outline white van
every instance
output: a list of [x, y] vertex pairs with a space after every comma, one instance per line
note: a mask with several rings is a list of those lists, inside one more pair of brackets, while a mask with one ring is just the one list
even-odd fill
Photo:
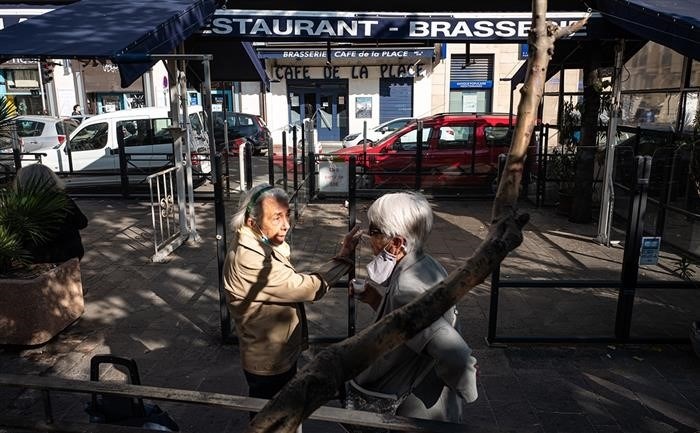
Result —
[[[66, 179], [66, 184], [119, 183], [119, 174], [120, 165], [119, 154], [120, 144], [124, 148], [130, 182], [142, 182], [147, 175], [173, 165], [173, 140], [168, 129], [171, 124], [168, 107], [147, 107], [106, 113], [86, 118], [70, 136], [70, 140], [54, 147], [36, 150], [47, 155], [42, 158], [42, 163], [57, 172], [69, 173], [69, 144], [73, 171], [85, 173], [113, 172], [116, 176], [95, 176], [88, 179], [82, 176]], [[191, 106], [188, 111], [191, 127], [191, 149], [194, 154], [193, 168], [197, 171], [206, 172], [195, 152], [208, 153], [208, 141], [204, 126], [202, 106]]]

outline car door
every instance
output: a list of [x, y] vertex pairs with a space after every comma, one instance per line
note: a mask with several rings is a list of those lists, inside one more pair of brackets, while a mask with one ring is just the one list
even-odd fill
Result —
[[[154, 152], [150, 118], [146, 116], [139, 117], [131, 117], [127, 119], [121, 119], [116, 121], [116, 138], [120, 149], [123, 149], [126, 157], [126, 164], [127, 172], [132, 173], [148, 173], [153, 165]], [[120, 167], [118, 162], [117, 167]]]
[[60, 158], [58, 162], [59, 166], [57, 167], [59, 171], [69, 171], [69, 163], [68, 158], [72, 159], [72, 167], [74, 171], [92, 172], [93, 171], [114, 171], [117, 166], [117, 155], [108, 145], [110, 131], [109, 122], [105, 121], [86, 125], [76, 131], [70, 142], [70, 155], [65, 145], [58, 149]]
[[466, 121], [459, 123], [451, 123], [447, 125], [441, 125], [435, 128], [436, 139], [432, 143], [430, 150], [426, 153], [423, 163], [423, 186], [428, 187], [453, 186], [463, 184], [465, 180], [472, 172], [470, 161], [475, 142], [475, 124]]
[[507, 125], [501, 125], [481, 124], [477, 133], [477, 149], [474, 156], [474, 171], [477, 176], [486, 177], [489, 181], [498, 171], [499, 155], [508, 153], [512, 137], [512, 129]]
[[[415, 124], [412, 128], [399, 132], [385, 145], [375, 153], [368, 154], [370, 171], [374, 173], [374, 184], [378, 187], [408, 187], [412, 188], [415, 184], [416, 174], [416, 158], [418, 142], [418, 132]], [[424, 128], [422, 139], [422, 151], [425, 152], [427, 148], [430, 134], [430, 128]]]

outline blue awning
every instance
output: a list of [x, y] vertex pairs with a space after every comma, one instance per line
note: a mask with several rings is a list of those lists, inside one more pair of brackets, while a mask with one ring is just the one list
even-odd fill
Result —
[[121, 86], [127, 87], [158, 61], [149, 55], [160, 54], [170, 54], [191, 35], [203, 27], [216, 9], [217, 0], [81, 0], [11, 26], [0, 32], [0, 58], [43, 58], [108, 59], [120, 66]]
[[700, 0], [598, 0], [597, 5], [604, 18], [644, 40], [653, 41], [670, 48], [683, 55], [696, 59], [700, 59]]

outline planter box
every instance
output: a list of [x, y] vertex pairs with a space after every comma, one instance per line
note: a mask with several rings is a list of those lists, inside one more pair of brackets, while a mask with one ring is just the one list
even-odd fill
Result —
[[0, 279], [0, 344], [25, 345], [44, 344], [80, 317], [84, 311], [84, 303], [79, 260], [75, 257], [33, 279]]

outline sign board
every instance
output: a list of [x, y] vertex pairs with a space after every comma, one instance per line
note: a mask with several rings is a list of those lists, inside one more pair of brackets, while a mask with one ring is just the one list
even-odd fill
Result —
[[640, 257], [639, 265], [657, 265], [659, 257], [660, 243], [661, 237], [642, 237]]
[[318, 187], [320, 192], [338, 192], [347, 193], [348, 189], [348, 163], [339, 161], [327, 160], [322, 160], [319, 162]]
[[519, 44], [519, 60], [523, 60], [528, 58], [529, 56], [529, 45], [526, 43], [523, 43]]
[[[434, 56], [434, 48], [406, 48], [394, 49], [390, 48], [382, 49], [375, 49], [371, 48], [367, 49], [353, 48], [344, 49], [332, 48], [330, 52], [331, 59], [362, 59], [371, 58], [392, 59], [415, 58], [430, 58]], [[262, 48], [258, 53], [258, 58], [263, 59], [281, 59], [288, 58], [297, 60], [300, 59], [327, 59], [328, 53], [325, 49], [264, 50]]]
[[[229, 36], [233, 38], [260, 40], [269, 39], [302, 40], [337, 39], [346, 40], [363, 39], [424, 40], [455, 41], [526, 41], [531, 27], [532, 14], [516, 12], [469, 13], [415, 13], [411, 14], [384, 12], [379, 13], [326, 11], [284, 11], [231, 9], [217, 9], [209, 25], [202, 33], [214, 36]], [[584, 11], [578, 12], [549, 12], [546, 18], [562, 27], [575, 23], [588, 14]], [[576, 38], [586, 38], [589, 25], [596, 21], [603, 21], [599, 12], [593, 12], [584, 28], [569, 37]], [[314, 55], [326, 58], [325, 50], [315, 50]]]
[[464, 80], [454, 81], [450, 80], [450, 89], [488, 89], [493, 88], [493, 80]]

